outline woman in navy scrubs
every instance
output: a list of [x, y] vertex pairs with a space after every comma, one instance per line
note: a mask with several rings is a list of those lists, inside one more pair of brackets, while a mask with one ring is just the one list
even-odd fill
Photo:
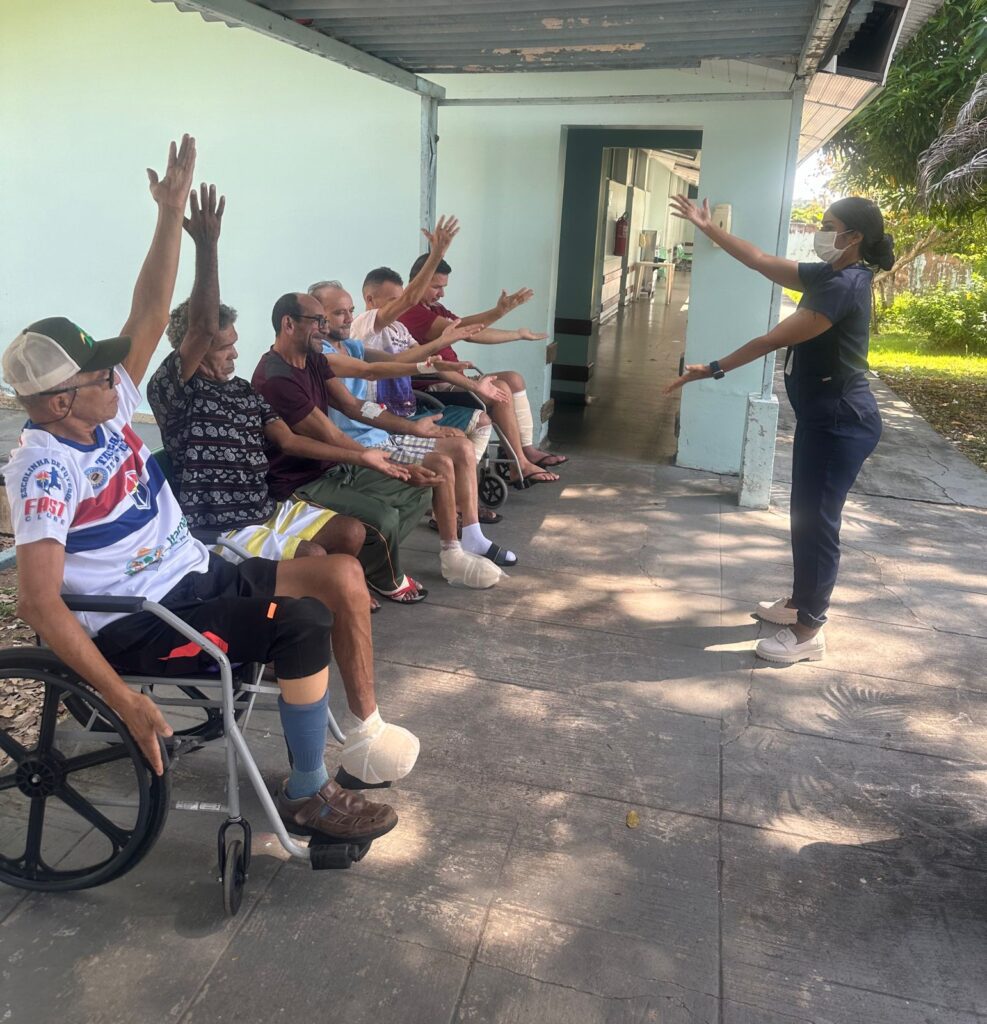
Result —
[[825, 651], [823, 628], [837, 575], [840, 555], [839, 535], [844, 501], [862, 465], [877, 445], [882, 429], [881, 417], [866, 378], [871, 306], [872, 266], [888, 270], [894, 265], [893, 239], [885, 233], [883, 217], [876, 203], [854, 196], [834, 202], [826, 212], [814, 246], [821, 263], [799, 263], [768, 254], [713, 225], [707, 200], [699, 207], [682, 195], [672, 199], [674, 213], [692, 223], [732, 257], [776, 283], [803, 293], [797, 311], [768, 333], [705, 365], [689, 365], [668, 391], [697, 380], [716, 378], [786, 346], [785, 385], [796, 416], [790, 513], [794, 576], [792, 596], [758, 605], [758, 617], [784, 627], [775, 636], [759, 640], [755, 653], [766, 660], [786, 663], [823, 658]]

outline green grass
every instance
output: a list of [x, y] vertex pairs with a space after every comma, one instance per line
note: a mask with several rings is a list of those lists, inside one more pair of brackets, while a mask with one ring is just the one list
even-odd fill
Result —
[[871, 368], [879, 373], [915, 373], [940, 377], [955, 377], [960, 378], [987, 377], [987, 356], [929, 353], [921, 351], [923, 340], [920, 336], [898, 333], [880, 333], [872, 336], [870, 344], [869, 361]]

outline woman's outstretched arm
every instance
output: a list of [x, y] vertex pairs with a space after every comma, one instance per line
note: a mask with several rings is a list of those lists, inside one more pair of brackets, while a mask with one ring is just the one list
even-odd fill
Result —
[[691, 223], [725, 251], [743, 264], [783, 287], [798, 290], [804, 289], [798, 274], [797, 262], [766, 253], [752, 244], [729, 233], [716, 226], [712, 221], [708, 200], [703, 200], [701, 208], [681, 194], [671, 198], [672, 214]]

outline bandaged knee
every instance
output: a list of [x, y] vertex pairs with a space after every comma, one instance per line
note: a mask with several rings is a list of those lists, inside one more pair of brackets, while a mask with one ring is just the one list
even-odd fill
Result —
[[343, 745], [341, 763], [345, 771], [364, 782], [373, 785], [400, 780], [411, 771], [419, 755], [420, 743], [417, 737], [406, 729], [383, 721], [376, 708], [369, 718], [361, 720], [348, 711], [344, 721], [346, 739]]
[[467, 432], [467, 437], [475, 449], [476, 459], [478, 463], [482, 460], [486, 453], [488, 447], [493, 425], [489, 424], [483, 425], [473, 425]]
[[513, 394], [513, 403], [522, 446], [529, 446], [533, 444], [533, 431], [534, 427], [532, 413], [525, 389]]
[[440, 554], [440, 564], [443, 577], [452, 585], [467, 587], [473, 589], [486, 589], [494, 586], [506, 573], [489, 559], [467, 552], [458, 544], [455, 548], [442, 550]]

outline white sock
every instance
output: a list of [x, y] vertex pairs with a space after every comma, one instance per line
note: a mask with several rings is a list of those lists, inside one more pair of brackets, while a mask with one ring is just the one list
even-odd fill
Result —
[[491, 543], [485, 536], [479, 523], [469, 524], [462, 527], [462, 546], [467, 551], [476, 554], [482, 554], [488, 550]]
[[475, 449], [476, 457], [478, 463], [483, 458], [487, 451], [492, 430], [492, 423], [485, 426], [477, 426], [467, 432], [467, 437]]
[[[463, 526], [462, 543], [464, 550], [473, 554], [484, 555], [489, 549], [492, 543], [485, 536], [479, 523]], [[516, 557], [513, 552], [503, 549], [507, 558], [512, 559]]]
[[525, 389], [513, 394], [513, 402], [521, 440], [523, 447], [533, 445], [533, 419], [529, 401]]

